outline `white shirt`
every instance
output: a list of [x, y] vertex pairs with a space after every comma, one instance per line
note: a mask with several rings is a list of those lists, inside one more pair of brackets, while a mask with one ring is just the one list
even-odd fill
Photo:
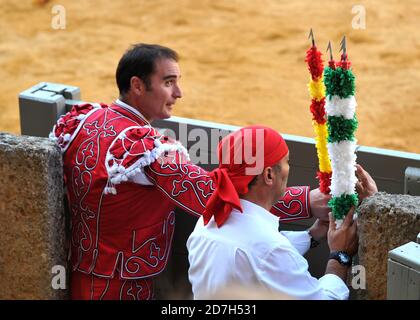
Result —
[[202, 216], [198, 221], [194, 230], [186, 242], [189, 253], [189, 279], [192, 285], [194, 299], [205, 299], [230, 284], [238, 284], [242, 286], [262, 286], [272, 291], [286, 294], [298, 299], [348, 299], [349, 290], [341, 278], [333, 274], [326, 274], [318, 280], [310, 275], [306, 259], [302, 255], [310, 248], [310, 237], [307, 231], [292, 232], [278, 232], [278, 218], [263, 208], [251, 202], [241, 199], [243, 213], [234, 209], [229, 217], [222, 227], [218, 228], [213, 217], [205, 227]]

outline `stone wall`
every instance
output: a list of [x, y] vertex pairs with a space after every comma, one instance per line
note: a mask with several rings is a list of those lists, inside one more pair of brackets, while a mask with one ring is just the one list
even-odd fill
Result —
[[0, 299], [65, 299], [68, 295], [68, 290], [53, 289], [52, 284], [53, 275], [52, 268], [56, 265], [66, 266], [65, 232], [65, 223], [63, 205], [62, 160], [59, 149], [45, 138], [39, 138], [24, 136], [16, 136], [0, 133], [0, 281]]
[[386, 299], [387, 287], [387, 267], [388, 251], [400, 246], [411, 241], [416, 241], [417, 234], [420, 232], [420, 197], [416, 197], [408, 195], [397, 195], [391, 194], [379, 193], [365, 200], [359, 208], [358, 217], [359, 247], [359, 264], [365, 267], [366, 273], [366, 290], [358, 290], [357, 299]]

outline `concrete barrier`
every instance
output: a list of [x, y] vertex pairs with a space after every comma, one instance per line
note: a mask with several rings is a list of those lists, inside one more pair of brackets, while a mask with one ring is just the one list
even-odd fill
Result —
[[411, 241], [416, 241], [416, 237], [420, 230], [420, 197], [416, 196], [379, 193], [378, 194], [365, 200], [359, 208], [358, 217], [359, 247], [359, 265], [362, 265], [366, 271], [366, 290], [358, 290], [357, 299], [386, 299], [387, 293], [387, 264], [389, 251]]
[[40, 138], [25, 136], [16, 136], [0, 132], [0, 285], [0, 299], [64, 299], [68, 297], [68, 290], [59, 288], [68, 287], [68, 282], [63, 272], [66, 265], [67, 250], [65, 246], [65, 223], [63, 197], [62, 157], [58, 148], [46, 138]]

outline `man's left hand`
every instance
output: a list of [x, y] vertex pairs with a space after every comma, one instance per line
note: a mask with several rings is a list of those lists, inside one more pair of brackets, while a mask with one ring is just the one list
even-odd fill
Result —
[[328, 213], [330, 212], [330, 208], [328, 206], [328, 202], [331, 198], [331, 195], [327, 194], [329, 195], [323, 194], [318, 188], [310, 191], [310, 208], [312, 216], [317, 218], [323, 221], [329, 221], [329, 218]]
[[310, 235], [311, 235], [314, 240], [319, 241], [324, 239], [328, 236], [327, 235], [329, 228], [329, 221], [325, 221], [318, 219], [314, 223], [309, 230]]

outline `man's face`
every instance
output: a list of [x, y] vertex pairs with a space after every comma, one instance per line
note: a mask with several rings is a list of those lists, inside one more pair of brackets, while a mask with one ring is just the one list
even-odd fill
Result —
[[150, 85], [149, 90], [145, 90], [145, 85], [142, 86], [143, 90], [142, 89], [138, 100], [141, 113], [150, 121], [157, 119], [165, 119], [170, 117], [172, 110], [177, 99], [182, 97], [182, 93], [178, 83], [181, 75], [178, 63], [171, 59], [160, 59], [156, 61], [155, 72], [150, 77]]
[[277, 199], [283, 196], [284, 196], [285, 190], [286, 190], [289, 172], [289, 152], [277, 165], [282, 168], [281, 169], [277, 168], [274, 170], [277, 170], [276, 174], [276, 178], [278, 177], [280, 179], [276, 179], [276, 183], [275, 189], [278, 190], [278, 194], [276, 196]]

